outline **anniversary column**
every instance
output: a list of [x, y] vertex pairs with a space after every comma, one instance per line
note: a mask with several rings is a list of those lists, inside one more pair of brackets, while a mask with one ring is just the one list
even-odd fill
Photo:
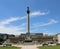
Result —
[[25, 39], [26, 42], [32, 41], [30, 35], [30, 11], [28, 6], [27, 8], [27, 31]]

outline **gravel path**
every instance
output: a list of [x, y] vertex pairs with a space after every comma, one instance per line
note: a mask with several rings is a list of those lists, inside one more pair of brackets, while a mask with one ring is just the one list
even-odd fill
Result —
[[28, 45], [26, 46], [27, 45], [21, 47], [23, 48], [20, 49], [38, 49], [36, 45]]
[[39, 49], [37, 47], [41, 45], [14, 45], [12, 46], [21, 47], [21, 49]]

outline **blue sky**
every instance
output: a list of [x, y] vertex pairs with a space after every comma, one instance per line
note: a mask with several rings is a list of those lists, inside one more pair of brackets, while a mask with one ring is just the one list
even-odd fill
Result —
[[42, 33], [51, 35], [55, 34], [60, 33], [60, 0], [0, 0], [0, 33], [2, 33], [13, 34], [18, 35], [22, 33], [26, 33], [26, 23], [27, 19], [26, 21], [27, 12], [26, 14], [27, 6], [31, 7], [30, 8], [30, 32], [33, 33]]

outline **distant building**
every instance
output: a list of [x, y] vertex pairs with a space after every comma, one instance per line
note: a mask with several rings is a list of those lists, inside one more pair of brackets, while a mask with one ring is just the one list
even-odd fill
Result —
[[[43, 33], [30, 33], [30, 36], [32, 40], [32, 42], [36, 42], [35, 41], [38, 43], [42, 43], [48, 41], [53, 41], [53, 36], [44, 36]], [[24, 41], [25, 39], [26, 34], [22, 34], [19, 36], [21, 40], [20, 41]], [[23, 39], [24, 40], [22, 40], [22, 39]]]
[[60, 33], [58, 34], [57, 35], [58, 42], [60, 45]]
[[60, 33], [59, 33], [53, 36], [54, 43], [55, 42], [56, 43], [60, 43]]

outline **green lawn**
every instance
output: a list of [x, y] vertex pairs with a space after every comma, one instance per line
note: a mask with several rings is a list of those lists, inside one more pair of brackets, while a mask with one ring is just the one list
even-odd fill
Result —
[[21, 48], [13, 47], [0, 47], [0, 49], [19, 49]]
[[41, 47], [37, 47], [40, 49], [60, 49], [60, 46], [43, 46]]

